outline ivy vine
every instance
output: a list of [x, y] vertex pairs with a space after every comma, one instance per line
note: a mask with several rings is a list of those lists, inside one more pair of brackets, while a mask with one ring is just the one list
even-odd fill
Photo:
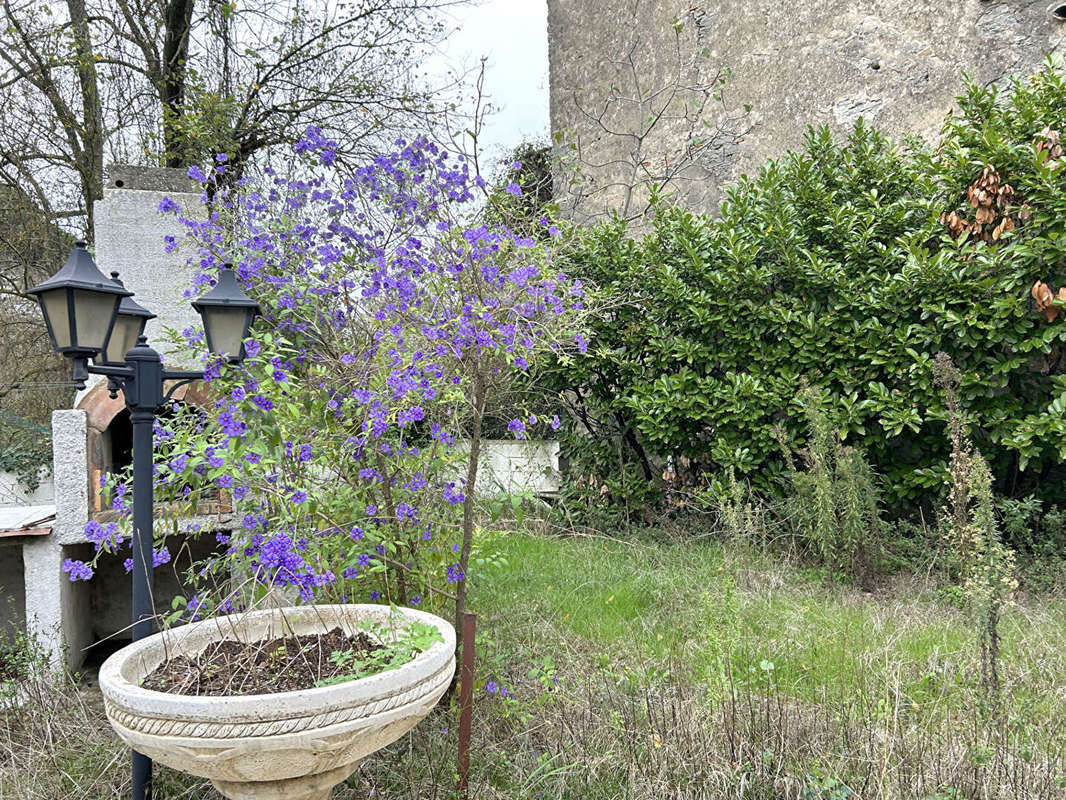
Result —
[[3, 414], [0, 419], [0, 472], [14, 473], [22, 485], [31, 493], [39, 487], [42, 467], [50, 474], [52, 463], [52, 443], [50, 431], [45, 428], [25, 421], [15, 415]]

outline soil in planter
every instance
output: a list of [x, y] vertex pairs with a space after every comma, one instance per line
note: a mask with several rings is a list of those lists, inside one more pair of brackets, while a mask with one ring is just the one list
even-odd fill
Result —
[[305, 689], [349, 680], [387, 668], [391, 658], [385, 647], [360, 630], [350, 637], [338, 627], [325, 634], [314, 634], [262, 640], [247, 643], [227, 639], [217, 642], [195, 657], [177, 656], [162, 663], [146, 677], [142, 684], [144, 688], [173, 694], [207, 696], [229, 696], [273, 693]]

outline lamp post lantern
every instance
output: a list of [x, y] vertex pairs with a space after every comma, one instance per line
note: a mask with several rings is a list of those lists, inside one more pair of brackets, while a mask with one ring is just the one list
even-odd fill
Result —
[[[101, 353], [93, 359], [107, 365], [121, 365], [125, 360], [126, 353], [135, 346], [143, 334], [147, 321], [157, 316], [134, 301], [131, 295], [122, 298], [118, 306], [114, 324]], [[122, 288], [123, 285], [118, 272], [111, 272], [111, 280]]]
[[[53, 349], [76, 361], [88, 359], [104, 348], [112, 329], [121, 300], [133, 294], [102, 274], [96, 266], [84, 241], [78, 241], [61, 269], [47, 280], [28, 291], [39, 301]], [[85, 377], [74, 376], [83, 382]]]
[[211, 352], [224, 353], [230, 362], [240, 361], [244, 356], [244, 342], [252, 322], [258, 311], [258, 305], [246, 295], [237, 282], [235, 273], [228, 263], [221, 270], [215, 287], [191, 304], [203, 318], [207, 347]]
[[[132, 636], [134, 642], [153, 633], [152, 577], [153, 559], [153, 430], [157, 411], [179, 386], [203, 378], [203, 371], [176, 371], [164, 369], [159, 353], [149, 346], [143, 333], [146, 322], [156, 316], [133, 301], [133, 293], [124, 287], [114, 272], [110, 280], [97, 269], [84, 241], [78, 241], [64, 265], [55, 275], [29, 291], [39, 301], [53, 348], [73, 360], [73, 379], [80, 390], [90, 374], [107, 376], [113, 395], [121, 388], [131, 419], [133, 431]], [[208, 347], [212, 352], [223, 353], [231, 363], [244, 358], [243, 341], [260, 307], [242, 289], [228, 263], [221, 271], [215, 287], [193, 304], [203, 319]], [[132, 755], [133, 800], [150, 800], [152, 761], [136, 751]], [[165, 381], [177, 381], [165, 392]]]

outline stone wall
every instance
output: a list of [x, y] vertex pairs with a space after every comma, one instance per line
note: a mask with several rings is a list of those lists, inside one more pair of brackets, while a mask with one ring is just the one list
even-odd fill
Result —
[[[801, 143], [806, 126], [827, 124], [839, 135], [861, 117], [895, 136], [911, 131], [933, 141], [963, 84], [964, 69], [982, 83], [997, 82], [1038, 69], [1046, 53], [1063, 51], [1066, 27], [1044, 0], [958, 0], [948, 3], [925, 0], [884, 0], [874, 3], [816, 0], [784, 4], [767, 0], [719, 0], [712, 2], [657, 0], [548, 0], [552, 132], [580, 151], [586, 195], [578, 197], [571, 186], [556, 186], [575, 219], [588, 219], [625, 202], [625, 184], [635, 175], [659, 173], [686, 155], [695, 154], [675, 182], [693, 207], [712, 211], [720, 200], [722, 186]], [[692, 87], [708, 82], [722, 66], [732, 71], [722, 88], [721, 103], [711, 97], [694, 126], [684, 113], [702, 100]], [[658, 127], [639, 140], [633, 136], [661, 106], [665, 111]], [[634, 92], [633, 72], [639, 76], [639, 91]], [[702, 139], [685, 142], [691, 132]]]

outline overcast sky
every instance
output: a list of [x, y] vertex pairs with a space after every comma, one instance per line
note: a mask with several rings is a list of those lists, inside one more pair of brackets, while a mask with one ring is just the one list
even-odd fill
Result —
[[475, 67], [482, 56], [487, 56], [485, 90], [499, 110], [486, 121], [481, 150], [493, 160], [525, 139], [548, 136], [548, 83], [547, 0], [482, 0], [475, 6], [460, 9], [454, 16], [457, 31], [443, 44], [444, 54], [452, 64]]

